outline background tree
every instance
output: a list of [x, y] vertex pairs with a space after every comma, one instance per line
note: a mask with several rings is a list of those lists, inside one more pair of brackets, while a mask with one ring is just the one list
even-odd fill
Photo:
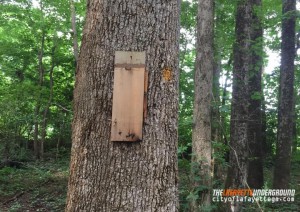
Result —
[[[230, 166], [227, 175], [226, 188], [247, 188], [248, 164], [248, 145], [249, 139], [248, 134], [249, 122], [248, 124], [249, 110], [249, 87], [248, 85], [251, 61], [252, 58], [249, 49], [251, 45], [252, 29], [253, 1], [237, 0], [236, 22], [236, 26], [235, 30], [236, 34], [236, 40], [234, 46], [233, 55], [234, 59], [233, 70], [232, 102], [231, 110], [230, 131], [230, 161], [229, 159]], [[238, 202], [230, 207], [232, 211], [241, 211], [242, 203]]]
[[249, 127], [248, 131], [249, 145], [249, 167], [247, 183], [252, 188], [262, 188], [264, 183], [263, 174], [262, 144], [262, 137], [263, 133], [262, 122], [262, 99], [263, 95], [262, 90], [262, 79], [263, 57], [263, 33], [261, 7], [261, 0], [254, 0], [253, 3], [253, 7], [251, 37], [251, 45], [250, 47], [252, 56], [250, 65], [249, 78], [249, 93], [250, 97], [249, 104]]
[[273, 187], [279, 189], [289, 188], [290, 176], [291, 147], [293, 138], [293, 134], [294, 98], [294, 70], [295, 48], [295, 22], [296, 0], [282, 0], [282, 12], [283, 16], [282, 21], [282, 32], [281, 55], [280, 78], [279, 96], [278, 115], [278, 131], [277, 135], [276, 158], [274, 173]]
[[212, 133], [214, 176], [215, 185], [221, 185], [224, 181], [226, 177], [227, 164], [229, 155], [228, 149], [229, 131], [229, 126], [228, 122], [230, 118], [230, 104], [231, 92], [227, 91], [231, 88], [232, 59], [232, 48], [234, 40], [234, 26], [235, 22], [233, 14], [234, 12], [234, 1], [214, 1], [215, 7], [214, 11], [215, 15], [214, 38], [214, 56], [215, 60], [213, 82], [212, 128]]
[[[102, 1], [90, 0], [87, 4], [87, 13], [83, 39], [78, 64], [74, 97], [73, 141], [69, 184], [66, 211], [86, 210], [107, 211], [176, 211], [178, 206], [177, 191], [177, 122], [178, 100], [178, 85], [179, 75], [178, 71], [179, 45], [179, 6], [177, 0], [142, 2], [137, 0], [115, 1]], [[110, 142], [110, 124], [112, 105], [112, 95], [114, 56], [116, 50], [131, 51], [146, 51], [146, 69], [149, 70], [148, 107], [147, 117], [144, 122], [143, 141], [134, 143]], [[169, 69], [171, 73], [170, 77], [163, 78], [164, 69]]]
[[[195, 91], [193, 119], [192, 149], [193, 159], [192, 169], [193, 179], [200, 179], [199, 181], [195, 180], [194, 187], [199, 195], [200, 202], [193, 202], [192, 211], [196, 211], [199, 210], [199, 203], [203, 206], [209, 206], [211, 199], [210, 195], [211, 181], [211, 159], [212, 155], [211, 142], [211, 117], [212, 87], [214, 63], [213, 44], [214, 13], [213, 8], [213, 0], [198, 0], [197, 30], [196, 55], [195, 76]], [[195, 178], [195, 175], [199, 177]]]
[[73, 0], [70, 0], [71, 19], [72, 28], [73, 44], [73, 49], [75, 61], [75, 64], [77, 64], [78, 58], [79, 49], [78, 40], [77, 30], [76, 21], [76, 10], [75, 5]]

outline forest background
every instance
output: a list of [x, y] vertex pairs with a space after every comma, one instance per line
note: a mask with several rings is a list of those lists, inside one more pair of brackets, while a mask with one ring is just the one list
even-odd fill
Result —
[[[47, 0], [34, 1], [22, 0], [1, 0], [0, 5], [0, 148], [0, 209], [11, 211], [37, 210], [44, 211], [62, 211], [65, 205], [71, 144], [72, 103], [76, 66], [85, 18], [86, 2], [82, 0], [73, 1]], [[193, 113], [194, 93], [194, 78], [196, 47], [196, 31], [197, 1], [182, 1], [180, 23], [180, 75], [179, 136], [178, 144], [180, 211], [187, 211], [192, 200], [199, 198], [191, 187], [190, 171], [191, 166]], [[214, 4], [215, 22], [214, 32], [215, 52], [218, 54], [218, 65], [219, 75], [214, 79], [217, 84], [212, 103], [213, 110], [218, 112], [220, 118], [212, 125], [221, 132], [220, 139], [212, 141], [214, 163], [221, 167], [213, 180], [213, 187], [223, 189], [225, 171], [228, 166], [228, 142], [230, 138], [230, 122], [232, 90], [233, 49], [235, 39], [235, 21], [236, 1], [228, 0], [216, 0]], [[262, 141], [264, 152], [264, 188], [272, 188], [273, 171], [276, 148], [278, 117], [278, 105], [281, 35], [282, 5], [280, 0], [263, 0], [260, 18], [263, 24], [264, 33], [263, 46], [264, 50], [262, 54], [264, 70], [262, 75], [263, 95], [256, 93], [251, 98], [262, 100]], [[253, 204], [248, 207], [254, 210], [258, 208], [271, 209], [284, 208], [288, 211], [296, 211], [300, 206], [300, 155], [299, 151], [300, 129], [300, 97], [300, 86], [299, 57], [296, 53], [295, 62], [294, 100], [295, 106], [293, 128], [292, 162], [291, 171], [291, 187], [296, 189], [296, 202], [284, 205], [264, 204], [260, 206]], [[298, 18], [296, 22], [297, 51], [299, 46], [300, 27]], [[218, 207], [219, 203], [211, 206], [210, 211]]]

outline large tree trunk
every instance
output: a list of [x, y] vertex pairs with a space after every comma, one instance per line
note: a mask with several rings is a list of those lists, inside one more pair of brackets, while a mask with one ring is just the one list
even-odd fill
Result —
[[[252, 16], [253, 8], [252, 1], [237, 0], [236, 27], [236, 40], [234, 48], [233, 80], [232, 103], [231, 109], [230, 144], [230, 158], [229, 160], [230, 166], [228, 170], [227, 179], [225, 187], [228, 188], [247, 188], [246, 184], [248, 173], [248, 123], [249, 89], [248, 85], [251, 60], [251, 52], [249, 51], [251, 43]], [[231, 205], [230, 210], [233, 211], [240, 211], [242, 207], [242, 202], [238, 202]]]
[[261, 0], [253, 0], [255, 9], [252, 16], [252, 30], [251, 45], [252, 61], [250, 65], [251, 67], [249, 81], [249, 92], [250, 96], [249, 107], [249, 124], [248, 128], [249, 150], [249, 160], [248, 185], [252, 188], [262, 188], [263, 184], [263, 170], [262, 147], [262, 118], [261, 105], [263, 93], [262, 92], [262, 77], [263, 55], [263, 30], [260, 18], [261, 8]]
[[[179, 50], [179, 4], [178, 0], [162, 1], [116, 0], [88, 0], [87, 5], [87, 15], [82, 44], [77, 69], [74, 97], [74, 109], [73, 132], [72, 137], [73, 141], [66, 211], [178, 211], [177, 175], [177, 145], [178, 87], [179, 74], [178, 70]], [[143, 140], [139, 142], [110, 142], [111, 126], [114, 65], [115, 50], [130, 51], [146, 51], [146, 68], [149, 72], [149, 84], [147, 98], [147, 116], [144, 122], [143, 131]], [[164, 76], [164, 70], [168, 70], [168, 77]]]
[[278, 123], [276, 155], [273, 183], [273, 187], [277, 189], [283, 189], [289, 187], [290, 177], [290, 170], [291, 148], [292, 141], [293, 135], [293, 114], [294, 105], [293, 107], [294, 77], [294, 69], [295, 47], [295, 32], [296, 0], [282, 0], [282, 11], [283, 15], [282, 24], [282, 32], [281, 55], [280, 80], [279, 96], [278, 117]]
[[[207, 187], [199, 192], [200, 201], [197, 203], [196, 201], [192, 203], [192, 211], [199, 211], [199, 205], [206, 206], [210, 205], [211, 197], [210, 199], [211, 177], [211, 153], [211, 110], [212, 88], [214, 62], [213, 45], [213, 29], [214, 25], [213, 0], [199, 0], [198, 3], [197, 28], [196, 60], [195, 69], [195, 95], [193, 117], [194, 115], [193, 123], [192, 146], [193, 157], [192, 164], [192, 172], [194, 175], [194, 187], [197, 192], [200, 186], [204, 186]], [[201, 181], [197, 181], [195, 175], [200, 177]]]

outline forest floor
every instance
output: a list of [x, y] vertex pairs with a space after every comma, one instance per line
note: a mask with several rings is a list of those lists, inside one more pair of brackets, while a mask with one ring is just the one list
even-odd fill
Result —
[[7, 167], [0, 169], [0, 211], [7, 212], [5, 211], [14, 212], [20, 212], [55, 211], [64, 211], [67, 188], [69, 160], [64, 158], [65, 159], [53, 160], [49, 160], [42, 162], [32, 162], [24, 164], [24, 166], [20, 168], [15, 168]]
[[[69, 161], [69, 157], [65, 157], [57, 160], [52, 159], [42, 162], [34, 162], [24, 163], [24, 166], [20, 168], [5, 167], [0, 170], [0, 212], [38, 212], [36, 211], [49, 212], [64, 211], [67, 188]], [[288, 211], [286, 212], [300, 211], [300, 152], [293, 157], [292, 168], [292, 179], [291, 188], [296, 189], [296, 193], [295, 202], [287, 204], [273, 204], [269, 203], [260, 205], [264, 212], [273, 211]], [[269, 188], [271, 184], [272, 169], [266, 169], [266, 184], [265, 188]], [[246, 211], [262, 211], [255, 205], [251, 205]]]

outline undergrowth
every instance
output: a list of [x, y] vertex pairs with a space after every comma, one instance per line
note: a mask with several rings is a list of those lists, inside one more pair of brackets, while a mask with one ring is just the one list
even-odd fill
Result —
[[[300, 211], [300, 150], [293, 157], [291, 163], [291, 178], [290, 189], [295, 189], [296, 193], [295, 192], [294, 202], [289, 202], [285, 203], [279, 202], [274, 203], [268, 202], [259, 202], [259, 206], [257, 203], [246, 203], [243, 212], [262, 212], [260, 211], [269, 212], [277, 212], [281, 211], [292, 212], [296, 212]], [[182, 212], [190, 211], [190, 204], [191, 200], [199, 198], [198, 194], [192, 193], [193, 189], [191, 185], [192, 181], [190, 175], [191, 169], [190, 158], [183, 157], [183, 153], [179, 151], [179, 188], [180, 210]], [[272, 161], [266, 161], [264, 169], [264, 181], [265, 181], [263, 189], [272, 189], [273, 173], [273, 165], [274, 165]], [[218, 202], [213, 202], [210, 206], [203, 209], [199, 209], [199, 212], [207, 211], [218, 212], [224, 212], [224, 203]], [[213, 187], [216, 189], [224, 189], [224, 182], [219, 180], [213, 179]], [[225, 160], [223, 166], [226, 167]], [[226, 169], [223, 169], [225, 173], [226, 175]]]
[[[32, 162], [24, 163], [23, 167], [19, 169], [15, 168], [7, 167], [0, 169], [0, 211], [7, 211], [11, 212], [16, 211], [64, 211], [67, 188], [69, 160], [68, 156], [57, 159], [49, 159], [43, 162]], [[289, 203], [260, 203], [260, 208], [254, 203], [247, 204], [244, 211], [248, 212], [255, 211], [261, 211], [261, 209], [266, 212], [271, 211], [289, 211], [287, 212], [299, 211], [300, 207], [300, 152], [292, 158], [291, 181], [291, 188], [296, 190], [295, 202]], [[184, 212], [189, 210], [190, 198], [197, 198], [197, 196], [193, 196], [190, 177], [190, 158], [181, 156], [179, 158], [179, 185], [180, 211]], [[265, 169], [265, 183], [264, 188], [267, 189], [272, 188], [272, 179], [273, 171], [271, 166], [267, 166]], [[221, 207], [223, 203], [219, 203], [209, 206], [206, 211], [222, 211]], [[213, 183], [214, 188], [219, 189], [223, 189], [223, 184], [218, 181], [214, 180]]]
[[68, 172], [69, 160], [66, 158], [56, 160], [52, 159], [44, 162], [29, 162], [23, 164], [22, 168], [16, 169], [18, 168], [5, 167], [0, 170], [0, 211], [64, 211], [67, 188]]

